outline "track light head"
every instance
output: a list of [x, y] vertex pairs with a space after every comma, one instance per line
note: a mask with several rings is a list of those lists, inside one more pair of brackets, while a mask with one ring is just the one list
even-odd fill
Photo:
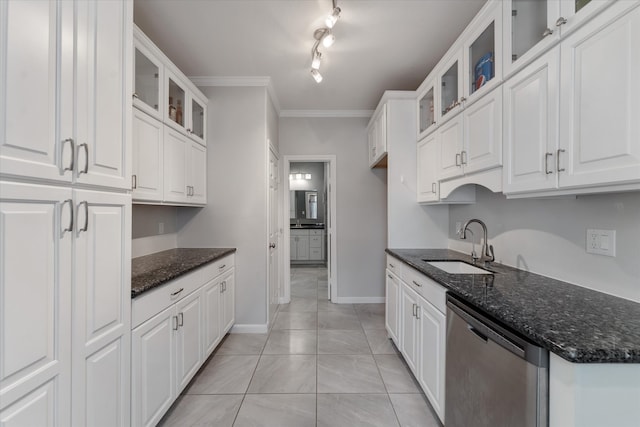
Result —
[[331, 31], [332, 30], [327, 30], [327, 31], [322, 39], [322, 42], [323, 46], [327, 48], [333, 45], [335, 41], [335, 37]]
[[333, 28], [333, 27], [337, 21], [340, 16], [341, 9], [338, 7], [334, 7], [334, 8], [331, 14], [327, 16], [326, 20], [325, 21], [325, 25], [329, 28]]
[[311, 68], [317, 70], [319, 70], [321, 62], [321, 58], [322, 56], [320, 52], [316, 50], [315, 49], [312, 58]]
[[316, 83], [320, 83], [323, 79], [322, 75], [320, 73], [317, 69], [312, 69], [311, 71], [311, 75], [312, 75], [316, 82]]

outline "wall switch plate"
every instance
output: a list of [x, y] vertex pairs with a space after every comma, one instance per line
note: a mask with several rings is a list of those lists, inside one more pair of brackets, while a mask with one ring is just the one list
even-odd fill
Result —
[[588, 229], [586, 237], [586, 251], [589, 253], [613, 257], [616, 257], [616, 230], [608, 230]]
[[164, 224], [163, 222], [159, 222], [158, 225], [158, 234], [164, 234]]

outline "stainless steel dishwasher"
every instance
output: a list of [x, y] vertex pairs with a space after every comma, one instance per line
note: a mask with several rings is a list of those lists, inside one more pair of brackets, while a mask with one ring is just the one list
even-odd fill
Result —
[[447, 296], [446, 372], [445, 391], [445, 427], [548, 427], [548, 351], [505, 329], [489, 318], [453, 296]]

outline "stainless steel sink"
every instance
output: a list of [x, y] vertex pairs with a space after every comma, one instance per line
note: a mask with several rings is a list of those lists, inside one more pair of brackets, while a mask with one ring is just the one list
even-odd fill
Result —
[[430, 265], [451, 274], [493, 274], [492, 272], [483, 269], [466, 263], [461, 261], [430, 261], [424, 260]]

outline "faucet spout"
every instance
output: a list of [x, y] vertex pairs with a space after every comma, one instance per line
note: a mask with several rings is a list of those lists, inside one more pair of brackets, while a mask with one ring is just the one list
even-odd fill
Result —
[[487, 228], [484, 222], [478, 219], [470, 219], [464, 223], [461, 229], [460, 238], [462, 239], [466, 239], [466, 233], [468, 228], [470, 224], [475, 223], [479, 224], [482, 228], [483, 234], [483, 243], [480, 257], [476, 258], [481, 262], [483, 262], [485, 267], [488, 267], [490, 263], [495, 260], [493, 246], [488, 244], [488, 235]]

